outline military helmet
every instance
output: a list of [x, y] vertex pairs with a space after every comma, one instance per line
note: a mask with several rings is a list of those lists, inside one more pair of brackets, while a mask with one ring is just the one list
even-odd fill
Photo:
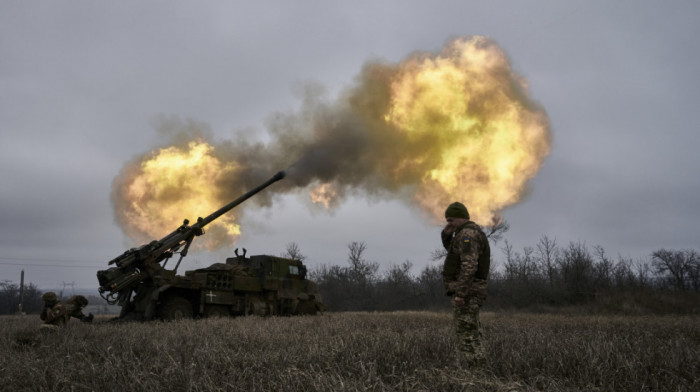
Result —
[[42, 300], [45, 302], [57, 302], [57, 297], [55, 293], [53, 292], [47, 292], [42, 295]]
[[458, 202], [454, 202], [448, 206], [445, 212], [445, 218], [459, 218], [470, 219], [470, 217], [467, 208], [462, 203]]
[[88, 300], [84, 296], [80, 295], [74, 295], [69, 298], [66, 302], [67, 304], [76, 305], [80, 307], [84, 307], [88, 304]]

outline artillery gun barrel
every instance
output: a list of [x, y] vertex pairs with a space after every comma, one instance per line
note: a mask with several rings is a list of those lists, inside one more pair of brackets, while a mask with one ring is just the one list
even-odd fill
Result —
[[96, 272], [100, 283], [99, 290], [101, 294], [105, 292], [120, 292], [133, 289], [140, 281], [154, 272], [148, 272], [148, 269], [169, 258], [184, 245], [184, 249], [180, 251], [180, 261], [185, 256], [194, 237], [204, 234], [203, 227], [275, 182], [285, 178], [285, 171], [280, 171], [263, 183], [211, 214], [205, 218], [200, 218], [190, 227], [187, 220], [177, 229], [160, 240], [151, 242], [140, 247], [128, 250], [108, 263], [108, 265], [116, 264], [118, 266]]
[[214, 212], [205, 218], [200, 218], [194, 226], [201, 228], [208, 224], [222, 215], [272, 184], [284, 178], [286, 174], [283, 170], [279, 172], [262, 184], [254, 188], [238, 198]]

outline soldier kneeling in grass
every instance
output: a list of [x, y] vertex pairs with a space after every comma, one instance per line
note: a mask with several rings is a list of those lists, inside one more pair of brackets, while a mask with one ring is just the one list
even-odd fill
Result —
[[88, 300], [83, 295], [74, 295], [67, 300], [65, 305], [59, 301], [54, 292], [47, 292], [41, 297], [44, 302], [44, 307], [40, 315], [41, 320], [45, 321], [41, 328], [43, 330], [53, 330], [65, 325], [73, 317], [85, 322], [92, 322], [94, 316], [90, 313], [87, 317], [83, 314], [82, 309], [88, 304]]

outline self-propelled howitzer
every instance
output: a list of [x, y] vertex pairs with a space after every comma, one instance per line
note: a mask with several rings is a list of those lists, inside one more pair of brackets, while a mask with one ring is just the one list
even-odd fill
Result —
[[[204, 218], [198, 218], [196, 223], [189, 225], [189, 221], [185, 219], [183, 224], [171, 233], [159, 240], [128, 250], [108, 263], [115, 266], [97, 273], [100, 294], [109, 304], [119, 304], [122, 308], [120, 318], [149, 320], [158, 317], [167, 319], [205, 314], [213, 303], [218, 313], [236, 314], [236, 309], [253, 310], [257, 304], [257, 313], [263, 313], [259, 297], [277, 299], [276, 287], [289, 286], [288, 282], [281, 282], [276, 286], [257, 284], [239, 274], [247, 275], [247, 267], [208, 269], [206, 275], [187, 272], [185, 277], [177, 275], [177, 269], [195, 237], [204, 234], [204, 227], [222, 215], [285, 176], [282, 170], [262, 184]], [[297, 276], [279, 274], [280, 279], [295, 278], [293, 285], [299, 294], [281, 296], [292, 301], [294, 308], [288, 313], [295, 313], [298, 309], [321, 309], [320, 297], [315, 294], [315, 284], [305, 281], [305, 274], [298, 276], [301, 267], [305, 273], [305, 266], [287, 259], [289, 271], [297, 271]], [[214, 300], [213, 297], [228, 297], [220, 292], [220, 284], [213, 286], [212, 273], [217, 281], [222, 280], [221, 274], [229, 276], [232, 283], [235, 277], [244, 287], [239, 291], [233, 286], [224, 289], [230, 292], [231, 301]], [[168, 260], [176, 254], [181, 255], [172, 271], [165, 268]], [[245, 256], [227, 260], [228, 265], [245, 261]], [[320, 299], [309, 304], [309, 296]], [[269, 314], [276, 314], [275, 309], [271, 308]], [[283, 301], [289, 309], [290, 301]], [[285, 260], [280, 258], [275, 264]]]

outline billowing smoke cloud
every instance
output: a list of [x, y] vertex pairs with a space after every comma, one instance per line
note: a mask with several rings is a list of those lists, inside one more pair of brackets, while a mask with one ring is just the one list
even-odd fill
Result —
[[[536, 175], [550, 148], [549, 121], [544, 110], [529, 97], [525, 80], [514, 72], [506, 55], [492, 40], [484, 37], [466, 37], [449, 42], [440, 53], [416, 53], [397, 64], [374, 61], [365, 64], [352, 86], [335, 99], [326, 99], [318, 86], [308, 86], [299, 113], [273, 115], [267, 125], [272, 140], [267, 143], [250, 143], [243, 139], [215, 142], [205, 125], [166, 118], [158, 127], [173, 138], [171, 146], [148, 153], [126, 166], [114, 183], [113, 198], [117, 219], [126, 232], [140, 240], [157, 237], [173, 229], [185, 215], [205, 215], [267, 179], [278, 170], [286, 169], [288, 178], [255, 197], [255, 204], [269, 204], [274, 193], [303, 192], [312, 202], [327, 208], [339, 206], [350, 193], [377, 198], [400, 199], [424, 211], [428, 218], [439, 220], [446, 205], [458, 199], [467, 205], [474, 221], [488, 225], [500, 210], [517, 202], [526, 188], [527, 181]], [[239, 229], [234, 222], [237, 209], [213, 229], [217, 234], [207, 236], [211, 246], [234, 239]]]

